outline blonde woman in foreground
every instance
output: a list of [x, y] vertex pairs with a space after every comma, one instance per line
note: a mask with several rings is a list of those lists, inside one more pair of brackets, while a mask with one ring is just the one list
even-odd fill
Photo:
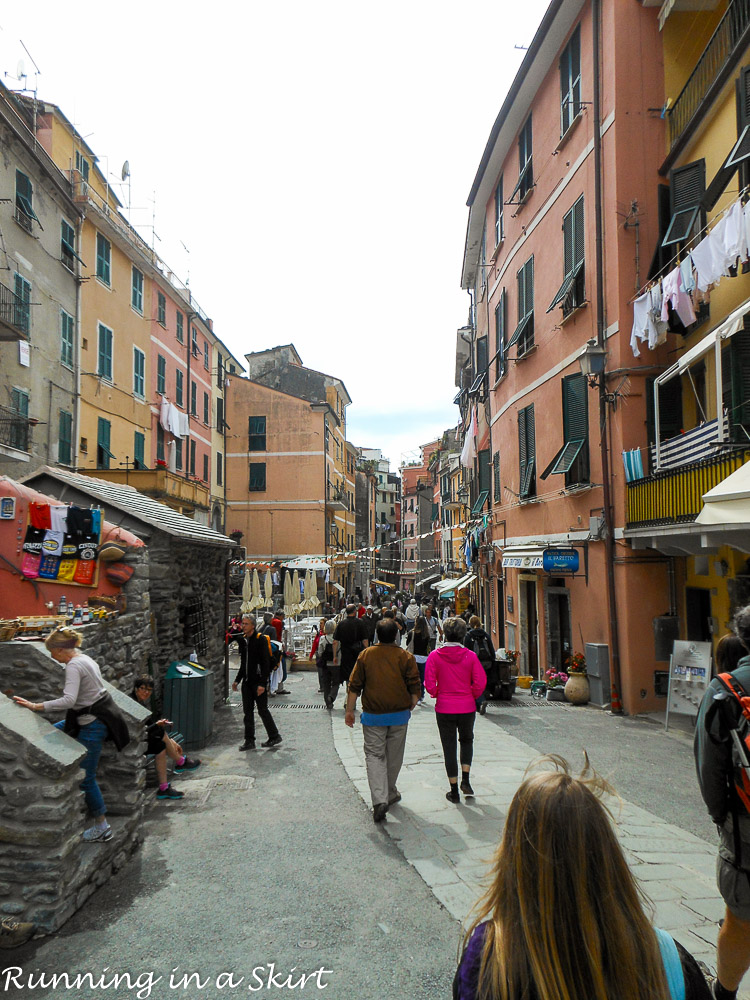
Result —
[[539, 761], [555, 768], [528, 776], [516, 792], [508, 812], [503, 837], [493, 865], [492, 884], [478, 906], [478, 915], [467, 933], [465, 947], [453, 984], [454, 1000], [667, 1000], [711, 1000], [704, 976], [693, 958], [664, 931], [655, 930], [643, 909], [650, 904], [631, 873], [616, 836], [611, 817], [600, 796], [613, 790], [592, 771], [588, 761], [580, 777], [571, 776], [568, 763], [554, 754]]

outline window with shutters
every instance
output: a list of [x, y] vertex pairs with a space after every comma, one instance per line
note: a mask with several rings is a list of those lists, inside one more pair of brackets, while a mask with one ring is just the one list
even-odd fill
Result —
[[249, 492], [260, 492], [266, 490], [266, 463], [250, 463], [249, 468]]
[[662, 243], [663, 247], [673, 246], [687, 242], [705, 226], [705, 214], [702, 208], [702, 202], [705, 192], [705, 160], [702, 159], [672, 170], [670, 176], [670, 222]]
[[249, 416], [249, 428], [248, 451], [266, 451], [266, 416]]
[[532, 150], [532, 118], [530, 114], [520, 132], [518, 141], [519, 159], [519, 177], [516, 185], [509, 199], [509, 203], [521, 203], [530, 193], [534, 185]]
[[176, 369], [176, 376], [175, 399], [176, 406], [184, 407], [184, 374], [182, 370]]
[[563, 281], [547, 310], [547, 314], [557, 306], [561, 306], [564, 318], [585, 302], [585, 266], [584, 243], [584, 199], [583, 194], [563, 218]]
[[190, 390], [190, 412], [191, 416], [197, 417], [197, 384], [193, 381], [191, 381]]
[[204, 482], [209, 482], [209, 475], [210, 477], [209, 468], [209, 455], [204, 453], [203, 458], [203, 473], [202, 478]]
[[208, 393], [204, 392], [203, 395], [203, 421], [206, 426], [210, 425], [210, 399]]
[[159, 422], [157, 422], [156, 429], [157, 433], [156, 452], [156, 460], [160, 462], [165, 462], [165, 433], [163, 428]]
[[182, 312], [178, 310], [176, 313], [176, 338], [180, 344], [184, 342], [184, 318]]
[[223, 456], [221, 452], [216, 452], [216, 471], [217, 485], [223, 485]]
[[8, 440], [10, 447], [23, 451], [28, 451], [30, 447], [29, 423], [28, 419], [30, 398], [28, 392], [24, 389], [13, 387], [11, 391], [11, 411], [10, 430]]
[[98, 361], [97, 372], [98, 376], [109, 381], [113, 381], [113, 331], [100, 322], [98, 325]]
[[499, 451], [495, 451], [493, 458], [493, 494], [495, 503], [501, 502], [502, 496], [501, 489], [500, 466], [500, 455]]
[[141, 314], [143, 313], [143, 299], [144, 277], [143, 273], [133, 265], [132, 270], [131, 295], [131, 305], [134, 310]]
[[495, 189], [495, 246], [498, 247], [504, 241], [504, 213], [503, 190], [503, 179], [502, 174]]
[[519, 457], [519, 499], [522, 501], [530, 499], [536, 495], [535, 457], [535, 429], [534, 404], [530, 405], [518, 411]]
[[70, 465], [72, 460], [72, 413], [60, 409], [59, 414], [58, 455], [58, 464]]
[[216, 428], [218, 431], [223, 432], [224, 428], [224, 399], [221, 397], [217, 397]]
[[189, 474], [195, 476], [196, 464], [196, 443], [195, 439], [190, 439], [189, 457]]
[[96, 277], [107, 286], [111, 286], [111, 244], [101, 233], [97, 233], [96, 246]]
[[176, 470], [181, 471], [183, 468], [183, 441], [180, 439], [175, 439], [175, 466]]
[[472, 516], [479, 514], [484, 509], [490, 494], [491, 482], [490, 478], [491, 474], [490, 465], [490, 453], [489, 449], [479, 451], [477, 459], [477, 497], [471, 509]]
[[[739, 168], [739, 189], [747, 187], [750, 182], [750, 67], [742, 67], [737, 82], [737, 107], [738, 139], [729, 156], [726, 165], [732, 173], [735, 167]], [[726, 181], [728, 184], [729, 176]]]
[[61, 219], [61, 261], [70, 271], [74, 271], [74, 261], [77, 260], [83, 264], [83, 262], [75, 250], [75, 230], [73, 226], [64, 219]]
[[162, 355], [157, 355], [157, 393], [165, 394], [166, 390], [166, 357]]
[[29, 177], [20, 170], [16, 170], [15, 219], [23, 229], [30, 233], [32, 232], [33, 220], [42, 228], [33, 209], [33, 187]]
[[141, 398], [145, 398], [145, 352], [134, 346], [133, 377], [133, 392], [136, 397]]
[[750, 442], [750, 324], [746, 316], [744, 329], [737, 332], [722, 351], [722, 392], [724, 408], [729, 418], [730, 441], [743, 444], [747, 447]]
[[577, 27], [562, 54], [560, 62], [561, 112], [561, 138], [566, 134], [581, 112], [580, 38], [580, 27]]
[[72, 369], [74, 362], [74, 318], [64, 310], [61, 309], [60, 313], [61, 327], [61, 363], [67, 367]]
[[498, 303], [495, 309], [495, 350], [494, 357], [495, 369], [494, 373], [495, 381], [499, 380], [506, 372], [506, 351], [505, 338], [507, 303], [507, 298], [505, 289], [503, 289]]
[[99, 417], [97, 427], [97, 452], [96, 467], [100, 469], [109, 469], [111, 460], [116, 459], [110, 450], [110, 444], [111, 424], [109, 420]]
[[584, 374], [578, 373], [562, 378], [563, 441], [563, 445], [539, 478], [545, 480], [549, 475], [564, 474], [566, 487], [589, 482], [588, 417], [588, 384]]
[[166, 327], [166, 296], [161, 292], [157, 292], [157, 322], [164, 327]]
[[18, 273], [14, 274], [14, 284], [15, 298], [13, 306], [13, 325], [28, 336], [30, 333], [30, 323], [31, 283]]
[[487, 281], [487, 273], [488, 269], [486, 266], [487, 259], [486, 244], [486, 222], [482, 234], [480, 257], [480, 284], [482, 292], [484, 291]]
[[133, 465], [134, 469], [142, 469], [146, 468], [145, 459], [145, 436], [142, 432], [136, 431], [134, 434], [134, 452]]
[[528, 352], [534, 344], [534, 260], [533, 255], [517, 273], [518, 307], [518, 324], [507, 346], [508, 350], [517, 344], [517, 358], [520, 358]]

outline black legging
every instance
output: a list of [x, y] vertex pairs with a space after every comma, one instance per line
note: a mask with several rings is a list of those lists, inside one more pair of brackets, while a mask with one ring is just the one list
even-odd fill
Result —
[[436, 713], [437, 724], [442, 745], [446, 770], [449, 779], [458, 777], [458, 766], [456, 742], [456, 732], [460, 748], [460, 764], [471, 766], [473, 755], [473, 731], [476, 712], [469, 713]]

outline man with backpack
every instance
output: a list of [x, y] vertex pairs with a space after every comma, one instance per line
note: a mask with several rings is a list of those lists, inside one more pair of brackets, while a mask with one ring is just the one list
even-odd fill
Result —
[[268, 707], [268, 691], [271, 668], [270, 641], [268, 637], [257, 632], [255, 615], [247, 614], [242, 617], [241, 623], [243, 635], [238, 641], [240, 651], [241, 665], [231, 689], [236, 692], [240, 683], [243, 705], [244, 741], [238, 750], [243, 751], [255, 749], [255, 728], [254, 709], [257, 704], [258, 713], [265, 727], [268, 738], [261, 746], [271, 748], [283, 742]]
[[[489, 675], [495, 660], [495, 650], [489, 634], [482, 627], [482, 622], [475, 614], [469, 621], [469, 628], [464, 639], [464, 646], [476, 654], [487, 677]], [[482, 715], [486, 715], [486, 698], [483, 691], [476, 700], [477, 711]]]
[[[741, 981], [750, 966], [750, 751], [746, 743], [750, 738], [750, 719], [744, 713], [745, 706], [741, 699], [750, 697], [750, 656], [745, 655], [731, 672], [721, 673], [711, 681], [701, 704], [696, 725], [694, 748], [700, 790], [711, 817], [719, 829], [719, 856], [717, 868], [717, 885], [726, 905], [725, 917], [719, 931], [717, 946], [717, 978], [713, 985], [714, 1000], [734, 1000]], [[750, 651], [750, 606], [746, 606], [735, 615], [734, 630], [746, 649]]]
[[334, 634], [334, 656], [339, 665], [339, 682], [344, 683], [348, 682], [350, 674], [360, 652], [369, 645], [367, 629], [356, 615], [357, 609], [355, 604], [348, 604], [346, 608], [346, 617], [337, 624]]
[[333, 636], [336, 626], [334, 621], [330, 620], [325, 623], [323, 632], [319, 640], [316, 651], [316, 665], [318, 669], [326, 708], [331, 710], [337, 697], [339, 686], [339, 669], [334, 654], [334, 641]]

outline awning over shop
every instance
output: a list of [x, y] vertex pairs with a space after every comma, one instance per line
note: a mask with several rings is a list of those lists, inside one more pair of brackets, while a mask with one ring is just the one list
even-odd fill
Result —
[[335, 581], [331, 581], [333, 586], [340, 594], [344, 594], [345, 590], [345, 589], [342, 585]]
[[395, 589], [395, 585], [378, 579], [373, 579], [371, 582], [376, 585], [385, 587], [391, 589]]
[[703, 496], [704, 505], [695, 522], [704, 525], [727, 524], [744, 524], [750, 526], [750, 462], [747, 462]]
[[507, 546], [502, 553], [502, 567], [529, 570], [543, 569], [543, 554], [546, 546], [538, 545], [525, 545], [523, 546]]
[[452, 578], [450, 579], [444, 579], [435, 584], [435, 588], [440, 595], [447, 591], [453, 591], [456, 584], [460, 582], [460, 578]]
[[330, 565], [320, 558], [309, 556], [299, 556], [281, 565], [285, 568], [290, 569], [304, 570], [311, 569], [319, 571], [326, 571], [330, 569]]
[[476, 575], [472, 573], [468, 573], [464, 577], [457, 579], [445, 580], [441, 581], [436, 587], [441, 597], [453, 596], [454, 593], [467, 587], [476, 580]]
[[415, 586], [423, 586], [433, 580], [437, 580], [440, 575], [437, 571], [424, 577], [417, 581], [416, 582]]

